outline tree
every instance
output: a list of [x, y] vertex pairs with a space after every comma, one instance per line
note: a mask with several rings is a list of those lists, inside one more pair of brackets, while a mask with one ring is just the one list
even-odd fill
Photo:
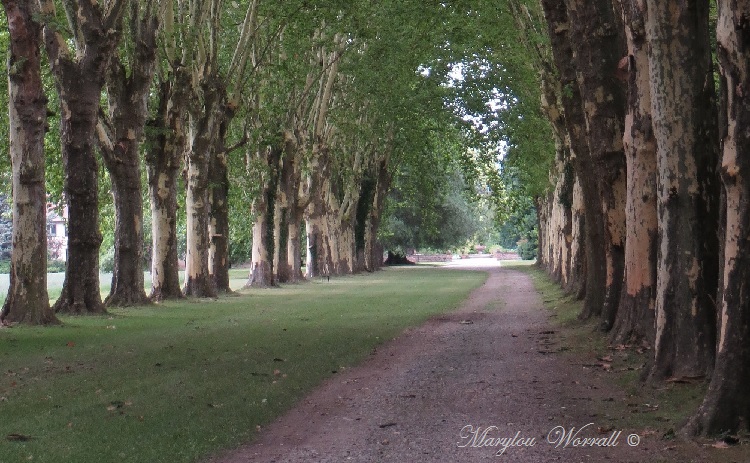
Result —
[[717, 286], [718, 270], [717, 253], [718, 197], [716, 171], [718, 144], [713, 72], [709, 36], [709, 1], [697, 1], [692, 8], [681, 8], [676, 1], [661, 2], [649, 0], [645, 29], [649, 53], [651, 111], [657, 148], [658, 188], [657, 196], [659, 239], [659, 252], [657, 268], [655, 358], [650, 373], [651, 378], [660, 379], [672, 376], [705, 376], [712, 366], [715, 347], [715, 309], [713, 299]]
[[46, 121], [47, 99], [44, 93], [41, 72], [40, 44], [42, 36], [42, 27], [35, 19], [37, 11], [33, 2], [4, 0], [3, 4], [7, 18], [10, 37], [10, 50], [8, 80], [9, 89], [10, 153], [13, 177], [13, 207], [12, 252], [8, 295], [0, 313], [0, 323], [17, 322], [40, 325], [59, 323], [50, 307], [47, 289], [47, 256], [44, 138]]
[[98, 223], [98, 164], [95, 153], [96, 131], [101, 94], [110, 57], [114, 54], [119, 42], [122, 17], [126, 2], [122, 0], [113, 0], [104, 7], [94, 0], [77, 0], [64, 3], [66, 15], [73, 37], [66, 37], [60, 25], [65, 21], [58, 17], [53, 0], [41, 0], [41, 13], [44, 20], [44, 39], [56, 84], [61, 107], [60, 130], [65, 177], [64, 190], [69, 213], [68, 228], [68, 257], [66, 261], [66, 274], [61, 295], [54, 306], [55, 311], [79, 314], [104, 312], [99, 285], [99, 249], [102, 239]]
[[173, 0], [163, 2], [160, 17], [164, 19], [160, 32], [162, 47], [156, 72], [157, 76], [155, 90], [156, 98], [155, 111], [147, 124], [145, 161], [147, 166], [148, 186], [151, 207], [152, 239], [151, 276], [152, 281], [151, 300], [156, 301], [179, 298], [183, 296], [179, 281], [178, 240], [177, 232], [178, 210], [177, 176], [180, 171], [186, 140], [185, 117], [186, 93], [189, 76], [188, 71], [181, 63], [177, 26], [175, 22], [175, 6]]
[[611, 337], [616, 343], [636, 342], [644, 339], [652, 343], [654, 338], [657, 251], [658, 227], [656, 201], [657, 177], [656, 146], [651, 117], [651, 97], [649, 85], [649, 69], [645, 25], [646, 13], [644, 4], [638, 1], [622, 0], [620, 4], [628, 45], [627, 62], [621, 63], [622, 71], [627, 71], [628, 87], [628, 113], [625, 119], [624, 144], [626, 156], [627, 172], [626, 227], [624, 265], [624, 285], [616, 318]]
[[122, 58], [117, 54], [111, 58], [106, 76], [108, 111], [101, 111], [97, 128], [100, 152], [111, 179], [115, 211], [115, 221], [114, 266], [110, 293], [104, 303], [110, 306], [127, 306], [148, 303], [144, 288], [143, 259], [143, 210], [141, 190], [140, 146], [148, 113], [147, 103], [155, 69], [158, 24], [154, 1], [148, 0], [142, 7], [140, 0], [130, 0], [129, 29], [130, 55]]
[[723, 276], [717, 297], [719, 333], [715, 364], [710, 384], [702, 405], [687, 427], [687, 433], [712, 435], [738, 431], [741, 426], [747, 427], [750, 422], [750, 404], [746, 390], [750, 375], [749, 363], [750, 357], [750, 301], [747, 297], [748, 284], [750, 284], [750, 266], [747, 259], [750, 253], [747, 237], [750, 232], [750, 184], [747, 179], [750, 169], [750, 134], [746, 131], [750, 120], [750, 101], [745, 89], [750, 88], [750, 66], [747, 59], [750, 48], [745, 19], [750, 16], [750, 2], [735, 0], [718, 1], [718, 52], [721, 75], [722, 108], [720, 113], [722, 142], [721, 176], [724, 188], [725, 228], [723, 247]]

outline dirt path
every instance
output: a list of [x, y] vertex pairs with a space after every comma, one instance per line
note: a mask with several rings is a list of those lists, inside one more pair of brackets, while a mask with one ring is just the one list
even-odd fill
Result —
[[[300, 404], [263, 431], [255, 442], [212, 459], [211, 463], [260, 462], [459, 462], [505, 461], [525, 463], [544, 462], [641, 462], [673, 460], [657, 449], [660, 443], [644, 440], [635, 448], [628, 445], [629, 430], [607, 429], [606, 418], [594, 414], [594, 401], [607, 400], [593, 375], [588, 377], [555, 352], [556, 335], [527, 274], [499, 267], [490, 260], [481, 259], [490, 275], [485, 285], [474, 292], [458, 311], [435, 319], [383, 346], [366, 362], [327, 381]], [[563, 427], [568, 434], [571, 428], [583, 428], [577, 437], [595, 439], [601, 447], [574, 447], [574, 440], [566, 447], [547, 442], [566, 437], [559, 434]], [[512, 438], [518, 446], [509, 446], [502, 455], [497, 455]]]

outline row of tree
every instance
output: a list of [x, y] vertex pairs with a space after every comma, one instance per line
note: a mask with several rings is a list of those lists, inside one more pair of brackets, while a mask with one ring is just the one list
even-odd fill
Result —
[[[412, 172], [421, 196], [435, 197], [459, 167], [470, 177], [468, 191], [481, 164], [494, 168], [492, 156], [478, 160], [466, 155], [468, 146], [486, 146], [487, 140], [464, 112], [465, 100], [486, 98], [487, 82], [457, 85], [450, 76], [459, 63], [472, 63], [489, 52], [488, 44], [498, 38], [480, 31], [503, 13], [490, 2], [426, 5], [419, 1], [356, 2], [179, 0], [35, 1], [3, 0], [8, 28], [9, 149], [12, 169], [13, 240], [9, 292], [0, 315], [2, 322], [57, 323], [55, 313], [92, 314], [104, 312], [106, 306], [127, 306], [186, 296], [211, 297], [229, 289], [230, 236], [237, 235], [237, 223], [252, 218], [252, 245], [249, 285], [266, 286], [322, 275], [335, 275], [379, 268], [383, 253], [377, 241], [387, 196], [397, 172]], [[47, 292], [45, 216], [50, 192], [59, 189], [68, 213], [68, 252], [63, 293], [52, 307]], [[103, 223], [112, 223], [101, 215], [103, 184], [112, 194], [114, 263], [110, 295], [102, 302], [98, 275]], [[184, 287], [178, 282], [180, 229], [186, 236]], [[152, 293], [145, 294], [143, 261], [151, 258]], [[144, 247], [144, 221], [150, 218], [151, 245]], [[427, 214], [444, 202], [432, 201]]]
[[542, 0], [540, 7], [529, 2], [526, 12], [543, 12], [543, 17], [530, 14], [522, 19], [550, 41], [548, 45], [535, 48], [537, 67], [541, 72], [543, 110], [551, 123], [557, 148], [551, 188], [537, 199], [540, 228], [540, 263], [569, 291], [584, 298], [583, 318], [597, 317], [615, 344], [647, 342], [654, 350], [647, 377], [654, 382], [673, 377], [711, 379], [702, 407], [684, 428], [689, 434], [713, 434], [735, 430], [750, 423], [750, 400], [743, 387], [750, 378], [750, 314], [748, 248], [750, 232], [748, 169], [750, 135], [747, 130], [750, 37], [747, 33], [750, 1], [718, 0], [718, 8], [707, 0], [694, 1], [616, 0]]

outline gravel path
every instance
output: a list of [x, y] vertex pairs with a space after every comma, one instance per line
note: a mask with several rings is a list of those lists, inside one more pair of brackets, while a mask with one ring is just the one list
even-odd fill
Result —
[[[363, 364], [338, 375], [323, 384], [297, 406], [266, 429], [252, 443], [214, 457], [210, 463], [269, 462], [465, 462], [503, 461], [524, 463], [547, 462], [630, 462], [673, 461], [661, 454], [658, 441], [628, 446], [629, 430], [608, 429], [604, 420], [592, 409], [597, 400], [607, 400], [593, 373], [585, 373], [556, 351], [556, 335], [527, 274], [499, 267], [494, 259], [472, 259], [452, 266], [480, 266], [490, 274], [486, 284], [474, 292], [456, 312], [438, 317], [383, 346]], [[597, 440], [581, 441], [570, 440], [568, 447], [547, 442], [566, 437], [559, 432], [570, 433], [571, 428], [583, 428], [577, 436]], [[599, 447], [574, 447], [582, 442], [597, 443]], [[509, 441], [515, 444], [498, 454]]]

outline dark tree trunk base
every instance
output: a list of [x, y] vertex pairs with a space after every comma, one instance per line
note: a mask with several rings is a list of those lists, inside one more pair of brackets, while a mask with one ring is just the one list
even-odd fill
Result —
[[415, 265], [415, 263], [408, 260], [405, 256], [400, 254], [396, 254], [390, 251], [389, 250], [387, 259], [385, 260], [384, 265], [390, 266], [409, 265]]

